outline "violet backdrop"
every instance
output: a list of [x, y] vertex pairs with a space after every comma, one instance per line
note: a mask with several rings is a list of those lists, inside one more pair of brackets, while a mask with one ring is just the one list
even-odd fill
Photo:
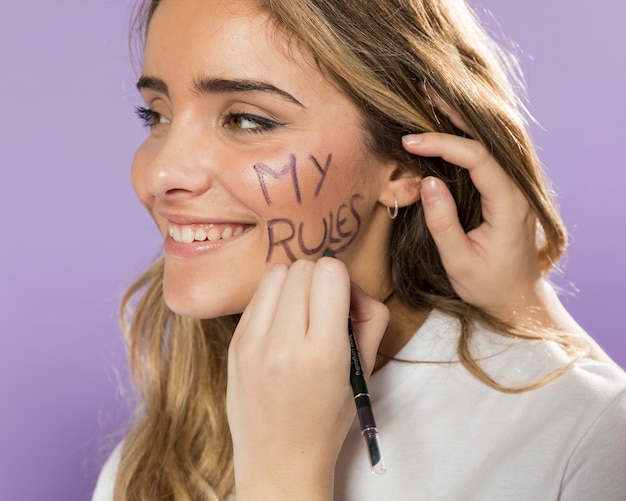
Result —
[[[1, 102], [0, 205], [4, 228], [0, 250], [0, 313], [5, 320], [0, 330], [0, 501], [88, 501], [100, 467], [119, 435], [128, 412], [124, 350], [115, 312], [122, 292], [159, 251], [160, 240], [150, 219], [135, 199], [130, 186], [129, 167], [135, 149], [145, 133], [133, 116], [133, 105], [139, 103], [127, 49], [127, 31], [131, 0], [4, 0], [0, 22]], [[532, 128], [542, 160], [554, 182], [572, 243], [557, 283], [570, 292], [563, 300], [578, 320], [621, 365], [626, 367], [626, 337], [623, 325], [626, 242], [625, 149], [626, 139], [626, 38], [622, 24], [626, 11], [624, 0], [598, 0], [592, 4], [565, 0], [513, 2], [474, 0], [480, 10], [490, 9], [509, 40], [514, 40], [527, 78], [532, 109], [542, 126]], [[490, 20], [491, 27], [499, 32], [498, 24]]]

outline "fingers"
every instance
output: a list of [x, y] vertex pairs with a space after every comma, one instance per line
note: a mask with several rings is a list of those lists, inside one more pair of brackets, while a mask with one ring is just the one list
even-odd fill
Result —
[[337, 339], [338, 326], [342, 326], [344, 333], [350, 306], [350, 282], [346, 266], [337, 259], [323, 258], [315, 262], [300, 260], [295, 262], [288, 268], [283, 265], [273, 265], [264, 275], [251, 301], [245, 310], [233, 337], [233, 342], [237, 342], [245, 335], [247, 342], [263, 342], [265, 338], [271, 337], [278, 343], [288, 342], [290, 336], [299, 337], [314, 334], [323, 342], [330, 342]]
[[263, 352], [275, 353], [288, 349], [303, 341], [307, 342], [311, 353], [316, 350], [329, 356], [336, 356], [338, 361], [349, 362], [347, 328], [347, 318], [351, 315], [362, 354], [363, 364], [369, 374], [373, 368], [377, 349], [389, 319], [389, 312], [383, 304], [369, 297], [355, 285], [351, 285], [348, 272], [344, 263], [337, 259], [322, 258], [316, 262], [296, 261], [289, 269], [281, 265], [272, 266], [264, 275], [254, 296], [244, 312], [234, 335], [231, 349], [247, 357]]
[[417, 155], [429, 157], [437, 156], [455, 165], [468, 170], [472, 181], [480, 193], [483, 215], [484, 219], [491, 225], [502, 227], [510, 225], [511, 221], [525, 217], [529, 210], [529, 205], [521, 192], [481, 142], [444, 133], [425, 133], [403, 136], [403, 144], [406, 150]]
[[285, 265], [279, 264], [274, 264], [263, 276], [259, 285], [252, 299], [244, 311], [233, 336], [233, 340], [239, 337], [243, 331], [247, 330], [250, 318], [254, 318], [254, 326], [256, 331], [260, 332], [269, 327], [273, 321], [277, 303], [284, 283], [287, 277], [288, 269]]
[[337, 259], [324, 257], [316, 262], [311, 284], [309, 308], [310, 312], [309, 335], [315, 335], [321, 341], [331, 346], [336, 342], [338, 336], [345, 337], [347, 343], [347, 320], [350, 308], [350, 282], [348, 272], [343, 262]]
[[238, 494], [242, 485], [250, 485], [250, 480], [281, 478], [281, 484], [295, 485], [302, 480], [314, 479], [314, 485], [319, 484], [319, 478], [331, 478], [336, 458], [354, 413], [349, 383], [350, 352], [347, 331], [350, 298], [348, 273], [343, 262], [323, 257], [317, 262], [297, 261], [288, 269], [284, 266], [273, 266], [268, 269], [241, 320], [229, 349], [227, 396], [227, 412], [233, 443]]
[[468, 170], [475, 186], [483, 196], [494, 198], [497, 194], [502, 194], [501, 199], [517, 190], [511, 180], [492, 156], [480, 142], [471, 139], [442, 133], [425, 133], [423, 134], [408, 135], [403, 137], [403, 144], [409, 152], [417, 155], [429, 157], [440, 157], [453, 164]]
[[402, 139], [407, 152], [426, 157], [440, 157], [452, 164], [468, 170], [472, 181], [480, 194], [483, 223], [465, 234], [460, 224], [454, 199], [445, 184], [435, 177], [423, 178], [421, 185], [421, 200], [427, 225], [436, 245], [446, 272], [457, 294], [468, 303], [483, 307], [503, 318], [509, 318], [508, 313], [533, 287], [538, 275], [536, 240], [536, 218], [525, 196], [490, 153], [485, 146], [476, 140], [443, 133], [410, 134]]
[[304, 260], [300, 260], [293, 263], [290, 267], [279, 298], [273, 323], [274, 326], [280, 326], [274, 330], [279, 330], [284, 340], [291, 336], [298, 336], [307, 332], [309, 321], [309, 295], [315, 267], [315, 263]]
[[460, 223], [455, 202], [445, 183], [435, 177], [426, 177], [421, 184], [421, 197], [426, 223], [440, 253], [443, 263], [450, 263], [454, 255], [469, 255], [473, 252], [472, 245]]

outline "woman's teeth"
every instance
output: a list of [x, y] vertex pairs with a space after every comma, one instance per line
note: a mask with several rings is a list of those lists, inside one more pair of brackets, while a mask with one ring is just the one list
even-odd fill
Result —
[[230, 238], [241, 234], [252, 229], [252, 225], [246, 228], [242, 226], [229, 227], [229, 226], [218, 228], [212, 225], [194, 228], [191, 226], [176, 226], [170, 225], [168, 228], [168, 234], [174, 241], [182, 243], [191, 243], [197, 240], [201, 242], [206, 240], [213, 241]]

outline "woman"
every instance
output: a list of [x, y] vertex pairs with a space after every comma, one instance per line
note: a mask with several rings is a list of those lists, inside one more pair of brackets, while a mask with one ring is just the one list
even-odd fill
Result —
[[[626, 376], [601, 353], [564, 310], [545, 278], [565, 249], [565, 233], [540, 169], [505, 62], [462, 0], [374, 0], [366, 2], [323, 0], [157, 0], [141, 5], [146, 34], [139, 89], [146, 106], [137, 110], [151, 130], [132, 163], [133, 187], [164, 235], [164, 257], [127, 293], [124, 309], [140, 294], [128, 331], [131, 363], [144, 399], [136, 423], [103, 471], [94, 499], [119, 499], [223, 499], [235, 492], [238, 500], [281, 499], [618, 499], [624, 492]], [[349, 383], [350, 351], [346, 330], [347, 315], [352, 318], [367, 372], [376, 371], [369, 382], [388, 471], [383, 477], [371, 476], [357, 426]], [[338, 259], [321, 256], [331, 249]]]

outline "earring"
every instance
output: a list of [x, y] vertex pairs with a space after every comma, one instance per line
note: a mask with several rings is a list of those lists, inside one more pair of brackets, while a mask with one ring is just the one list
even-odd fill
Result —
[[389, 206], [386, 207], [388, 215], [391, 220], [393, 220], [397, 217], [398, 213], [398, 206], [397, 197], [396, 199], [394, 195], [394, 205], [393, 214], [391, 211]]

